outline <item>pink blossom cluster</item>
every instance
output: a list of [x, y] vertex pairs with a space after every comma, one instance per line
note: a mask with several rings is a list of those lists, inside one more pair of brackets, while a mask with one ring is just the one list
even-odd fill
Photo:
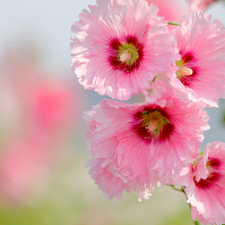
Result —
[[[107, 95], [114, 99], [127, 100], [134, 94], [141, 92], [145, 95], [145, 102], [141, 103], [129, 104], [105, 99], [84, 114], [87, 128], [86, 135], [87, 144], [91, 158], [88, 162], [89, 172], [92, 178], [108, 199], [115, 197], [121, 200], [123, 191], [128, 192], [135, 189], [139, 202], [142, 198], [149, 199], [155, 186], [166, 185], [181, 185], [191, 206], [192, 220], [199, 218], [203, 224], [220, 224], [225, 223], [225, 144], [218, 142], [208, 144], [204, 153], [200, 153], [200, 145], [204, 137], [203, 131], [210, 129], [208, 123], [209, 117], [203, 109], [207, 107], [218, 107], [218, 98], [225, 98], [225, 31], [218, 20], [211, 21], [211, 16], [201, 11], [190, 13], [184, 16], [181, 24], [171, 23], [158, 16], [158, 7], [143, 0], [97, 0], [97, 5], [89, 6], [90, 12], [84, 9], [79, 16], [80, 20], [72, 25], [72, 31], [77, 35], [72, 38], [71, 49], [72, 61], [71, 66], [84, 88], [96, 91], [101, 95]], [[175, 29], [167, 28], [171, 24], [176, 25]]]

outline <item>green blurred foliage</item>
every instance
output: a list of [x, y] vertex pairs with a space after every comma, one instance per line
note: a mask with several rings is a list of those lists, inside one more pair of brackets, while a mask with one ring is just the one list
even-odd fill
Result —
[[135, 192], [127, 194], [125, 192], [123, 201], [119, 201], [115, 199], [109, 201], [105, 199], [100, 190], [97, 190], [97, 186], [88, 174], [88, 169], [84, 168], [88, 156], [81, 153], [81, 149], [76, 152], [68, 151], [67, 156], [63, 159], [63, 163], [55, 170], [48, 182], [46, 190], [32, 204], [12, 207], [5, 207], [3, 204], [0, 209], [0, 225], [135, 225], [139, 224], [144, 225], [192, 225], [194, 224], [191, 218], [190, 210], [189, 206], [186, 202], [186, 198], [183, 193], [174, 191], [171, 187], [165, 186], [155, 189], [150, 199], [146, 201], [138, 202], [136, 196]]

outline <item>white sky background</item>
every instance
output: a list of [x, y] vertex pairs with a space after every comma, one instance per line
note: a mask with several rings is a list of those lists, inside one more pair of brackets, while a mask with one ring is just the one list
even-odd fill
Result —
[[2, 0], [0, 11], [0, 38], [1, 50], [3, 46], [1, 45], [10, 45], [14, 43], [23, 36], [28, 36], [28, 39], [33, 38], [35, 42], [38, 42], [42, 49], [42, 53], [44, 56], [45, 62], [47, 66], [56, 67], [62, 67], [70, 65], [70, 50], [69, 45], [72, 34], [70, 31], [71, 26], [74, 21], [78, 20], [78, 15], [83, 8], [87, 8], [88, 4], [94, 4], [95, 0], [40, 0], [36, 1], [32, 0], [10, 0], [4, 1]]
[[[1, 0], [0, 15], [0, 60], [6, 49], [16, 44], [19, 40], [24, 39], [29, 41], [33, 41], [38, 45], [41, 50], [41, 56], [42, 62], [47, 68], [65, 70], [70, 71], [70, 60], [71, 62], [69, 42], [70, 44], [70, 37], [74, 35], [70, 30], [72, 23], [78, 20], [78, 15], [84, 7], [87, 9], [88, 4], [95, 4], [95, 0], [40, 0], [36, 1], [32, 0], [9, 0], [5, 1]], [[225, 141], [225, 127], [221, 125], [223, 109], [225, 111], [225, 100], [220, 100], [220, 109], [209, 109], [208, 111], [211, 118], [210, 123], [211, 127], [210, 131], [205, 132], [205, 139], [202, 146], [204, 147], [207, 142], [220, 141]], [[205, 12], [212, 14], [214, 19], [220, 19], [225, 24], [225, 3], [216, 3]], [[101, 98], [96, 94], [92, 92], [89, 96], [91, 97], [91, 102], [90, 106], [99, 102]]]

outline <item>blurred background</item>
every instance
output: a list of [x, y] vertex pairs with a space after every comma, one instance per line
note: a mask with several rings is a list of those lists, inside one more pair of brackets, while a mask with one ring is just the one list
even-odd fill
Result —
[[[78, 20], [79, 13], [90, 4], [95, 4], [95, 0], [66, 0], [62, 1], [44, 0], [35, 1], [29, 0], [8, 0], [1, 3], [0, 16], [1, 23], [0, 28], [0, 225], [129, 225], [160, 225], [169, 224], [186, 225], [193, 224], [188, 205], [183, 194], [174, 191], [169, 187], [156, 188], [150, 200], [139, 203], [136, 198], [136, 193], [125, 194], [122, 202], [115, 200], [107, 201], [88, 174], [88, 169], [84, 168], [89, 158], [84, 135], [85, 128], [81, 113], [101, 101], [102, 97], [94, 92], [84, 90], [77, 80], [76, 75], [70, 70], [70, 37], [75, 35], [70, 31], [72, 23]], [[207, 142], [225, 141], [225, 101], [220, 99], [219, 108], [206, 109], [211, 118], [209, 123], [212, 128], [205, 133], [205, 139], [202, 144], [203, 150]], [[188, 11], [188, 3], [184, 0], [147, 0], [159, 6], [159, 15], [171, 21], [179, 22], [184, 14]], [[214, 19], [219, 19], [225, 24], [225, 5], [221, 2], [212, 3], [205, 11], [212, 14]], [[141, 101], [141, 97], [137, 94], [128, 102]]]

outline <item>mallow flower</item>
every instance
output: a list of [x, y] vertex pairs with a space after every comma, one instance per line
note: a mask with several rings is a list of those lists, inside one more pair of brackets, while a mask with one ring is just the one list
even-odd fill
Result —
[[191, 206], [191, 213], [193, 220], [196, 220], [198, 216], [200, 220], [204, 225], [210, 224], [214, 224], [221, 225], [225, 223], [225, 144], [220, 142], [216, 142], [212, 143], [208, 143], [205, 150], [204, 154], [187, 167], [182, 170], [179, 178], [172, 184], [183, 185], [187, 187], [184, 190], [187, 196], [187, 201]]
[[189, 99], [195, 102], [204, 102], [210, 107], [218, 107], [217, 103], [219, 98], [225, 98], [225, 28], [220, 26], [223, 24], [218, 20], [211, 21], [211, 16], [201, 11], [198, 12], [190, 13], [184, 17], [181, 26], [178, 26], [174, 31], [177, 41], [177, 45], [179, 58], [177, 58], [176, 65], [173, 69], [168, 71], [169, 77], [171, 78], [170, 83], [171, 85], [180, 91], [185, 93]]
[[132, 94], [140, 92], [145, 89], [149, 88], [151, 80], [160, 72], [166, 71], [173, 62], [175, 57], [174, 50], [175, 38], [168, 30], [166, 21], [162, 22], [163, 18], [157, 16], [158, 10], [158, 6], [150, 5], [144, 0], [97, 0], [97, 5], [89, 6], [90, 12], [84, 9], [79, 16], [80, 20], [72, 25], [71, 31], [75, 33], [75, 37], [72, 38], [71, 48], [72, 64], [71, 62], [72, 69], [76, 74], [81, 84], [87, 89], [93, 89], [101, 95], [105, 95], [122, 100], [128, 100]]
[[[92, 156], [90, 173], [97, 184], [110, 198], [119, 196], [123, 191], [136, 190], [140, 196], [144, 197], [149, 196], [154, 185], [166, 184], [170, 178], [175, 178], [186, 164], [191, 162], [199, 156], [198, 149], [203, 138], [203, 130], [207, 130], [209, 127], [207, 123], [208, 117], [205, 111], [202, 111], [202, 106], [181, 101], [172, 89], [167, 85], [161, 81], [156, 80], [152, 86], [153, 90], [152, 94], [145, 103], [132, 105], [105, 99], [98, 105], [93, 107], [91, 111], [86, 112], [84, 118], [87, 126], [86, 137], [90, 155]], [[116, 187], [115, 183], [119, 183], [116, 189], [112, 186]], [[102, 178], [107, 176], [107, 180]], [[108, 181], [112, 178], [112, 182]], [[118, 189], [118, 192], [114, 192]]]

